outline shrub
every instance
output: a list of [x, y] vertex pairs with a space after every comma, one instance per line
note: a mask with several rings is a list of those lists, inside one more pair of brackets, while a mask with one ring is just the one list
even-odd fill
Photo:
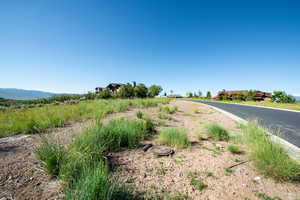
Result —
[[110, 92], [107, 90], [103, 90], [101, 91], [97, 94], [97, 98], [103, 99], [107, 99], [112, 97]]
[[225, 129], [219, 125], [215, 123], [214, 123], [207, 125], [208, 136], [216, 139], [222, 141], [228, 141], [229, 139], [229, 135], [226, 129]]
[[120, 87], [117, 93], [117, 96], [121, 98], [130, 98], [134, 97], [135, 92], [134, 91], [134, 87], [132, 85], [128, 84], [129, 85], [124, 85]]
[[266, 175], [275, 178], [276, 180], [287, 181], [300, 181], [300, 165], [295, 161], [290, 158], [289, 157], [282, 148], [275, 144], [271, 142], [271, 141], [266, 130], [262, 128], [255, 122], [250, 122], [246, 125], [243, 125], [242, 128], [243, 134], [246, 142], [249, 146], [251, 150], [251, 157], [253, 161], [255, 166], [262, 172]]
[[43, 161], [43, 165], [47, 172], [53, 176], [57, 176], [59, 173], [61, 165], [62, 162], [65, 157], [65, 149], [60, 145], [44, 137], [43, 136], [41, 145], [39, 146], [35, 152], [40, 160]]
[[228, 148], [229, 151], [234, 154], [238, 154], [242, 153], [242, 152], [239, 147], [240, 146], [233, 145], [229, 145]]
[[143, 112], [139, 111], [137, 113], [136, 111], [136, 116], [138, 119], [142, 119], [143, 117]]
[[272, 96], [272, 101], [275, 101], [279, 103], [295, 103], [296, 101], [296, 100], [292, 95], [288, 95], [283, 91], [274, 91], [274, 92]]
[[164, 144], [179, 148], [185, 148], [190, 146], [190, 142], [189, 141], [185, 130], [171, 127], [167, 127], [167, 128], [162, 129], [159, 133], [157, 141], [161, 144]]

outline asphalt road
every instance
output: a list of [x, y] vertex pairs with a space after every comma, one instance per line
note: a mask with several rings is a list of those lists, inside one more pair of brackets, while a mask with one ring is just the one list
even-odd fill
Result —
[[213, 106], [221, 109], [231, 113], [241, 118], [246, 120], [250, 120], [254, 119], [258, 121], [261, 125], [274, 131], [280, 131], [280, 135], [277, 135], [300, 148], [300, 112], [285, 111], [266, 108], [257, 107], [242, 105], [234, 104], [230, 104], [218, 102], [204, 101], [200, 101], [194, 100], [194, 102], [199, 102]]

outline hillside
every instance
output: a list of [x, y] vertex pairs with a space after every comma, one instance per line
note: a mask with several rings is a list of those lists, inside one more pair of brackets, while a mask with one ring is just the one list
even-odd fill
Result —
[[53, 96], [58, 94], [53, 93], [40, 91], [34, 90], [27, 90], [11, 88], [0, 88], [0, 98], [10, 99], [19, 100], [28, 100], [35, 99], [52, 97]]

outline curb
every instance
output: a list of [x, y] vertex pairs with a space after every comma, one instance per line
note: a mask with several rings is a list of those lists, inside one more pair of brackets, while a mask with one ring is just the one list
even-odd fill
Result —
[[281, 108], [268, 107], [266, 106], [252, 105], [244, 104], [236, 103], [220, 102], [216, 101], [200, 100], [195, 100], [198, 101], [200, 104], [201, 102], [199, 101], [202, 101], [213, 102], [226, 104], [237, 105], [252, 107], [264, 108], [269, 109], [277, 110], [286, 111], [300, 113], [300, 111], [296, 110], [293, 110]]
[[[267, 132], [270, 136], [271, 141], [275, 144], [279, 145], [282, 149], [283, 148], [286, 153], [293, 159], [300, 163], [300, 148], [299, 148], [293, 144], [292, 144], [285, 140], [273, 134], [266, 130]], [[204, 104], [200, 102], [197, 102], [203, 105], [209, 106], [209, 107], [218, 111], [224, 114], [232, 119], [237, 122], [242, 124], [246, 124], [249, 122], [233, 114], [221, 109], [215, 107], [210, 105]]]

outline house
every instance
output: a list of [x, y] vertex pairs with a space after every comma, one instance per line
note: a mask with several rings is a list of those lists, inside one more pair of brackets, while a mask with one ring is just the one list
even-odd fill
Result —
[[96, 87], [95, 90], [96, 94], [104, 90], [105, 88], [100, 87]]
[[111, 83], [105, 88], [112, 93], [116, 93], [118, 91], [121, 86], [126, 85], [124, 84], [115, 83]]
[[[249, 91], [247, 90], [239, 90], [231, 91], [221, 90], [223, 91], [219, 91], [218, 94], [214, 99], [219, 100], [233, 100], [239, 98], [239, 100], [247, 100]], [[262, 101], [266, 99], [267, 98], [272, 98], [272, 94], [270, 93], [265, 92], [257, 90], [254, 90], [252, 99], [256, 101]]]
[[108, 90], [109, 92], [113, 93], [113, 94], [117, 92], [121, 86], [125, 85], [126, 84], [113, 83], [108, 84], [110, 85], [106, 85], [108, 86], [104, 88], [102, 87], [96, 87], [95, 90], [96, 94], [104, 90]]

